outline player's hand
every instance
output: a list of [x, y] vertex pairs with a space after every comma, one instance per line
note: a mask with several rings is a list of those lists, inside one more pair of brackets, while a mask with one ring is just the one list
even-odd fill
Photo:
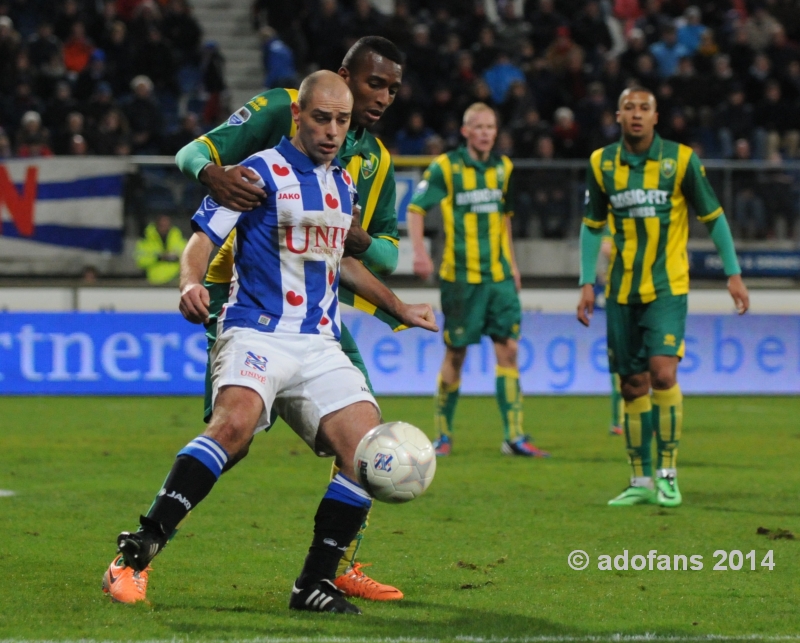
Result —
[[254, 184], [261, 178], [252, 170], [241, 166], [230, 166], [222, 167], [209, 163], [200, 173], [199, 178], [202, 183], [208, 187], [212, 198], [226, 208], [239, 212], [250, 211], [259, 205], [266, 197], [265, 191]]
[[593, 286], [590, 284], [586, 284], [581, 287], [580, 300], [577, 309], [577, 318], [580, 323], [587, 327], [589, 326], [593, 315], [595, 300], [595, 295]]
[[361, 213], [361, 207], [355, 206], [353, 210], [352, 222], [346, 238], [344, 246], [346, 256], [352, 256], [359, 255], [367, 250], [372, 242], [372, 237], [362, 228], [360, 219]]
[[746, 313], [750, 306], [749, 293], [740, 275], [734, 275], [729, 277], [727, 286], [730, 294], [734, 301], [737, 311], [739, 315]]
[[193, 323], [198, 324], [207, 323], [209, 320], [209, 313], [210, 297], [207, 289], [202, 284], [196, 283], [186, 285], [182, 290], [179, 309], [184, 318]]
[[403, 304], [397, 316], [406, 326], [413, 327], [417, 327], [434, 332], [438, 332], [439, 328], [436, 322], [434, 312], [429, 304]]
[[434, 273], [434, 264], [429, 254], [424, 250], [414, 253], [413, 266], [413, 271], [415, 275], [424, 280], [426, 280]]

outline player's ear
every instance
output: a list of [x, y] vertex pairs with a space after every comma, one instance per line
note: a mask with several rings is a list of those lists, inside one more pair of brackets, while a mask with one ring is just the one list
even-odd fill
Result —
[[296, 125], [299, 125], [299, 121], [300, 109], [299, 102], [293, 101], [290, 106], [291, 111], [293, 120]]
[[616, 122], [619, 123], [621, 122], [621, 112], [618, 110], [616, 113]]
[[468, 135], [468, 129], [466, 125], [462, 125], [459, 131], [460, 131], [461, 136], [466, 139]]
[[654, 124], [657, 124], [659, 120], [659, 114], [656, 110], [654, 117]]
[[337, 73], [341, 78], [347, 82], [350, 78], [350, 70], [345, 67], [340, 67]]

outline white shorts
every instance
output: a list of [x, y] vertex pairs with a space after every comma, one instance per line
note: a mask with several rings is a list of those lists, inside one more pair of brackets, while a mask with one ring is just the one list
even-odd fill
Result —
[[227, 330], [217, 339], [211, 353], [212, 410], [219, 391], [224, 386], [243, 386], [256, 391], [263, 400], [264, 408], [253, 433], [269, 427], [273, 403], [278, 413], [301, 438], [319, 455], [329, 455], [322, 446], [315, 443], [321, 417], [360, 401], [370, 402], [379, 410], [377, 403], [370, 392], [363, 374], [352, 364], [333, 337], [303, 334], [278, 334], [261, 332], [253, 329], [233, 327]]

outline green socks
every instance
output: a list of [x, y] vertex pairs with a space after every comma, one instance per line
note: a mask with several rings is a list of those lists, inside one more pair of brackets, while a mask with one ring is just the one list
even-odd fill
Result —
[[652, 407], [650, 395], [646, 395], [625, 403], [624, 427], [627, 447], [633, 478], [652, 477], [652, 462], [651, 447], [653, 431]]
[[522, 423], [523, 425], [522, 395], [519, 382], [519, 369], [496, 366], [496, 397], [502, 420], [505, 440], [513, 441], [523, 436]]
[[460, 381], [450, 385], [443, 384], [440, 374], [438, 378], [438, 384], [436, 400], [436, 407], [434, 421], [436, 431], [438, 435], [444, 435], [452, 439], [453, 425], [453, 419], [459, 395], [460, 387]]
[[682, 431], [683, 417], [683, 397], [679, 385], [675, 384], [672, 388], [665, 390], [653, 390], [652, 397], [653, 408], [652, 413], [653, 428], [656, 434], [658, 454], [657, 463], [657, 469], [676, 469], [678, 447]]

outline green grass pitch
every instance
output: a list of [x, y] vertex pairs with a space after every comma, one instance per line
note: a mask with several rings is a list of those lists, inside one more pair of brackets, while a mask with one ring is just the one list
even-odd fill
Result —
[[[407, 595], [401, 603], [377, 604], [360, 601], [363, 617], [289, 613], [288, 594], [310, 541], [313, 514], [328, 482], [330, 462], [316, 458], [284, 424], [256, 438], [250, 456], [222, 480], [155, 563], [149, 589], [150, 605], [112, 605], [100, 591], [101, 576], [113, 556], [116, 533], [135, 527], [138, 514], [146, 510], [179, 449], [201, 430], [199, 398], [0, 398], [0, 489], [16, 492], [0, 499], [0, 641], [7, 640], [329, 640], [600, 640], [650, 636], [650, 640], [712, 640], [716, 637], [785, 640], [800, 637], [800, 467], [800, 398], [688, 397], [679, 463], [684, 506], [670, 511], [656, 507], [608, 508], [605, 503], [625, 486], [628, 474], [622, 438], [607, 435], [608, 401], [604, 398], [526, 398], [526, 427], [554, 457], [532, 461], [501, 456], [498, 410], [491, 398], [463, 398], [458, 407], [454, 455], [439, 462], [436, 478], [426, 496], [404, 506], [375, 505], [361, 554], [374, 578], [398, 585]], [[703, 555], [702, 571], [601, 571], [596, 568], [599, 554], [619, 555], [626, 549], [634, 554]], [[410, 421], [431, 433], [431, 398], [383, 398], [384, 418]], [[715, 550], [756, 551], [756, 570], [713, 571]], [[587, 571], [573, 571], [566, 562], [569, 552], [584, 549], [593, 559]], [[759, 527], [796, 533], [798, 540], [756, 534]], [[759, 566], [767, 550], [773, 550], [774, 570]]]

